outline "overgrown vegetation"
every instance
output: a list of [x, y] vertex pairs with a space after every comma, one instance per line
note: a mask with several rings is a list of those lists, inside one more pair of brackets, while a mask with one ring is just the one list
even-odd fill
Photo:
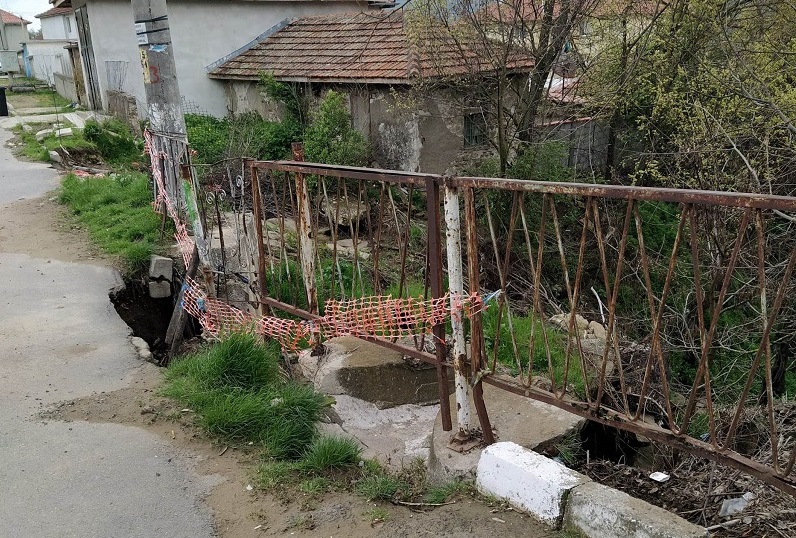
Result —
[[286, 473], [298, 470], [311, 473], [347, 467], [358, 464], [361, 448], [350, 439], [319, 436], [318, 423], [333, 400], [317, 392], [310, 386], [297, 383], [283, 376], [279, 367], [279, 347], [274, 343], [261, 343], [251, 334], [235, 333], [195, 354], [178, 359], [167, 369], [164, 394], [176, 399], [196, 412], [198, 424], [211, 434], [231, 442], [255, 443], [263, 449], [263, 456], [266, 460], [264, 482], [277, 484]]
[[101, 122], [91, 120], [86, 122], [83, 134], [86, 140], [94, 145], [107, 163], [117, 165], [128, 164], [133, 161], [143, 159], [143, 146], [136, 140], [128, 126], [117, 119], [109, 119]]
[[31, 130], [27, 131], [20, 126], [15, 127], [14, 130], [22, 144], [19, 153], [26, 158], [34, 161], [49, 162], [50, 158], [49, 151], [79, 152], [86, 151], [96, 151], [96, 146], [90, 141], [86, 139], [83, 131], [79, 129], [72, 129], [72, 134], [67, 136], [57, 136], [53, 132], [40, 141], [36, 140], [36, 133], [52, 127], [48, 124], [30, 124]]
[[121, 172], [110, 177], [81, 178], [71, 174], [64, 179], [59, 194], [59, 199], [88, 231], [91, 238], [107, 253], [119, 257], [128, 272], [133, 273], [145, 267], [149, 262], [151, 255], [159, 249], [161, 220], [152, 210], [152, 196], [147, 175], [134, 172]]

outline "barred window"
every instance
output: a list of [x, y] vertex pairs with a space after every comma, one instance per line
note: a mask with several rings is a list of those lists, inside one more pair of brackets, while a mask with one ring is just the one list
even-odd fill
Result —
[[484, 112], [468, 113], [464, 117], [464, 146], [467, 147], [481, 146], [486, 144], [487, 140], [487, 129], [485, 117], [483, 113]]

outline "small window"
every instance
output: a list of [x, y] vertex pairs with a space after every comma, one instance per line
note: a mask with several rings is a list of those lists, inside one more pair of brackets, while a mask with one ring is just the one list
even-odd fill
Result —
[[467, 147], [481, 146], [486, 144], [487, 140], [487, 130], [486, 121], [483, 112], [468, 113], [464, 117], [464, 146]]

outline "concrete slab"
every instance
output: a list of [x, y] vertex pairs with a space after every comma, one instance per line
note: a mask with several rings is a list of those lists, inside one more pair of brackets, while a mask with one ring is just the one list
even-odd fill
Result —
[[407, 404], [429, 404], [438, 402], [438, 390], [436, 368], [424, 364], [418, 367], [409, 364], [400, 353], [354, 337], [340, 337], [325, 341], [326, 353], [321, 357], [312, 356], [312, 350], [303, 351], [298, 358], [305, 378], [312, 380], [316, 388], [321, 392], [332, 395], [347, 395], [376, 404], [378, 407], [385, 408]]
[[418, 458], [427, 463], [430, 449], [432, 426], [440, 406], [401, 405], [387, 409], [379, 409], [375, 404], [345, 395], [337, 395], [332, 414], [333, 423], [326, 425], [324, 429], [327, 433], [351, 436], [359, 440], [364, 447], [363, 457], [377, 459], [386, 465], [397, 468], [410, 463]]
[[481, 493], [495, 496], [510, 503], [514, 507], [528, 513], [554, 528], [559, 528], [563, 517], [568, 494], [575, 487], [590, 482], [589, 478], [537, 453], [511, 442], [499, 442], [488, 447], [483, 451], [478, 466], [476, 486]]
[[[586, 420], [547, 404], [536, 401], [484, 384], [484, 398], [487, 410], [498, 440], [511, 441], [529, 449], [542, 449], [558, 441], [571, 432], [579, 431]], [[478, 448], [466, 454], [455, 452], [447, 447], [453, 432], [443, 432], [441, 417], [437, 417], [434, 425], [430, 463], [430, 473], [440, 479], [474, 478], [481, 452]], [[456, 425], [456, 404], [454, 395], [451, 395], [452, 422]], [[472, 420], [477, 421], [475, 414]]]
[[625, 493], [594, 482], [578, 485], [571, 492], [567, 504], [564, 523], [579, 530], [590, 538], [702, 538], [708, 535], [705, 529], [690, 523], [670, 512], [630, 496]]

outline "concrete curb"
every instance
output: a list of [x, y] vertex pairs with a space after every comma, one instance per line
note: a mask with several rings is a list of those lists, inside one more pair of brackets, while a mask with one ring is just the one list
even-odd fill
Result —
[[478, 464], [476, 484], [479, 491], [505, 500], [516, 508], [526, 512], [555, 528], [565, 525], [578, 530], [590, 538], [700, 538], [708, 536], [706, 529], [692, 524], [672, 513], [609, 487], [592, 482], [589, 478], [539, 454], [511, 442], [498, 442], [484, 449]]

